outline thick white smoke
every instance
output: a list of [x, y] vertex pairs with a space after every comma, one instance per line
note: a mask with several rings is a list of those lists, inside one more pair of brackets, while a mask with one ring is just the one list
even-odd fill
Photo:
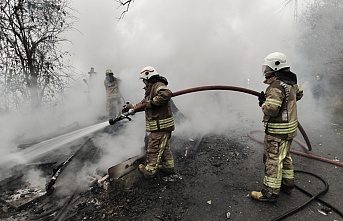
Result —
[[[297, 73], [299, 58], [295, 52], [293, 21], [293, 10], [280, 8], [282, 0], [274, 1], [263, 0], [255, 1], [247, 0], [225, 1], [191, 0], [155, 1], [144, 0], [134, 1], [123, 19], [117, 20], [125, 8], [119, 6], [117, 2], [112, 0], [104, 0], [100, 2], [95, 0], [73, 0], [70, 5], [77, 10], [76, 15], [80, 20], [76, 27], [78, 31], [68, 33], [67, 37], [74, 43], [64, 46], [74, 54], [70, 62], [79, 72], [75, 82], [65, 96], [64, 102], [54, 108], [35, 113], [1, 116], [1, 125], [8, 125], [1, 134], [3, 142], [0, 153], [8, 155], [18, 143], [58, 132], [59, 128], [64, 127], [76, 122], [83, 126], [94, 124], [105, 112], [105, 90], [103, 84], [106, 69], [112, 69], [122, 82], [120, 88], [124, 100], [135, 104], [143, 98], [143, 84], [139, 79], [139, 72], [145, 66], [150, 65], [155, 67], [160, 74], [168, 79], [170, 90], [175, 91], [205, 85], [229, 85], [249, 88], [258, 91], [265, 90], [261, 69], [263, 58], [271, 52], [278, 51], [285, 53], [293, 66], [292, 70]], [[195, 133], [205, 134], [240, 126], [242, 114], [252, 121], [257, 121], [259, 127], [262, 114], [255, 97], [237, 92], [219, 91], [208, 91], [179, 96], [173, 99], [180, 111], [188, 117], [188, 121], [177, 128], [174, 134], [192, 137]], [[106, 155], [99, 166], [104, 168], [139, 153], [144, 136], [144, 115], [137, 112], [132, 123], [122, 137], [115, 138], [104, 135], [95, 139], [96, 144], [104, 148]], [[91, 83], [88, 72], [92, 66], [97, 73]], [[90, 91], [83, 79], [94, 85]]]

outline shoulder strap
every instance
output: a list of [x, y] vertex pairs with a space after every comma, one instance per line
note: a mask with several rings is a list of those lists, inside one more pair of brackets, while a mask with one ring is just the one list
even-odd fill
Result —
[[287, 121], [288, 119], [288, 112], [287, 110], [289, 95], [290, 94], [289, 90], [287, 86], [288, 85], [281, 81], [280, 80], [280, 85], [284, 88], [285, 96], [284, 101], [282, 105], [281, 111], [282, 116], [282, 120]]

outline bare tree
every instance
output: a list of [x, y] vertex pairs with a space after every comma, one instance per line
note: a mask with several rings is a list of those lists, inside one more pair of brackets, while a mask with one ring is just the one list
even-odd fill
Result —
[[327, 97], [326, 102], [336, 102], [337, 97], [341, 98], [343, 94], [341, 89], [343, 82], [343, 64], [343, 26], [342, 22], [343, 18], [343, 2], [340, 0], [324, 0], [320, 1], [315, 1], [308, 4], [306, 9], [299, 18], [299, 30], [300, 42], [298, 45], [298, 49], [308, 60], [308, 65], [307, 65], [311, 79], [315, 79], [316, 74], [324, 76], [323, 80], [328, 83], [325, 88], [327, 91]]
[[71, 29], [75, 18], [71, 15], [67, 0], [2, 0], [0, 4], [0, 70], [1, 79], [0, 83], [4, 85], [3, 89], [0, 93], [4, 94], [7, 100], [2, 102], [6, 110], [14, 108], [22, 102], [27, 101], [35, 108], [40, 106], [43, 100], [53, 97], [56, 91], [62, 89], [64, 83], [63, 78], [69, 77], [68, 70], [68, 66], [64, 64], [64, 57], [69, 53], [61, 51], [61, 43], [67, 41], [63, 36], [66, 31]]
[[123, 11], [118, 19], [120, 20], [120, 19], [124, 18], [125, 14], [129, 11], [130, 4], [135, 0], [128, 0], [124, 1], [120, 0], [117, 0], [115, 1], [119, 3], [119, 7], [123, 7], [121, 6], [125, 7], [124, 11]]

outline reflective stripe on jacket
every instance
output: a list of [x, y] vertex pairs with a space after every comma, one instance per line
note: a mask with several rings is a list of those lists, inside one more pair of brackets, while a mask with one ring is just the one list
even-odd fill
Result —
[[[264, 122], [264, 126], [266, 131], [268, 131], [268, 133], [275, 134], [290, 134], [296, 132], [298, 123], [296, 119], [295, 121], [287, 123], [278, 123]], [[266, 128], [267, 127], [269, 128]]]
[[173, 117], [169, 117], [169, 118], [158, 120], [154, 120], [146, 121], [146, 131], [153, 131], [166, 130], [166, 129], [174, 127], [174, 119]]
[[172, 95], [172, 93], [164, 83], [160, 82], [156, 82], [156, 83], [149, 85], [146, 90], [145, 98], [138, 104], [133, 104], [132, 107], [134, 108], [144, 103], [150, 102], [150, 105], [145, 108], [146, 124], [146, 132], [161, 131], [172, 131], [175, 129], [174, 118], [171, 109], [170, 102]]
[[298, 85], [289, 85], [279, 80], [276, 80], [270, 84], [266, 91], [266, 102], [262, 105], [262, 109], [264, 116], [263, 120], [265, 129], [265, 133], [274, 135], [283, 139], [291, 139], [295, 137], [297, 133], [297, 128], [298, 124], [296, 103], [297, 97]]

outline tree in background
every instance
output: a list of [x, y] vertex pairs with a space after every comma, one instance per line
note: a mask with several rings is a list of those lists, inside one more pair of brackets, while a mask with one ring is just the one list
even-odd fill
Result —
[[311, 3], [308, 3], [306, 10], [301, 14], [298, 24], [299, 32], [300, 36], [298, 48], [299, 50], [308, 61], [305, 65], [307, 66], [309, 78], [314, 81], [317, 75], [323, 76], [322, 77], [323, 84], [328, 83], [324, 85], [326, 92], [326, 96], [325, 96], [329, 106], [334, 106], [341, 102], [341, 97], [343, 97], [343, 93], [341, 88], [343, 84], [343, 22], [343, 1], [339, 0], [324, 0], [322, 1], [315, 1]]
[[40, 107], [43, 102], [47, 102], [53, 100], [57, 91], [63, 90], [65, 86], [65, 78], [70, 78], [69, 66], [65, 65], [66, 57], [70, 53], [62, 51], [61, 43], [67, 41], [63, 36], [65, 32], [71, 29], [75, 19], [71, 14], [66, 0], [2, 0], [0, 4], [0, 95], [2, 98], [0, 104], [3, 110], [7, 111], [18, 107], [22, 105], [28, 104], [35, 108]]
[[125, 6], [124, 12], [123, 10], [119, 18], [117, 19], [119, 20], [123, 18], [124, 18], [125, 14], [129, 11], [130, 5], [133, 1], [134, 0], [124, 0], [126, 1], [118, 0], [114, 0], [119, 3], [119, 7], [123, 6], [124, 8]]

